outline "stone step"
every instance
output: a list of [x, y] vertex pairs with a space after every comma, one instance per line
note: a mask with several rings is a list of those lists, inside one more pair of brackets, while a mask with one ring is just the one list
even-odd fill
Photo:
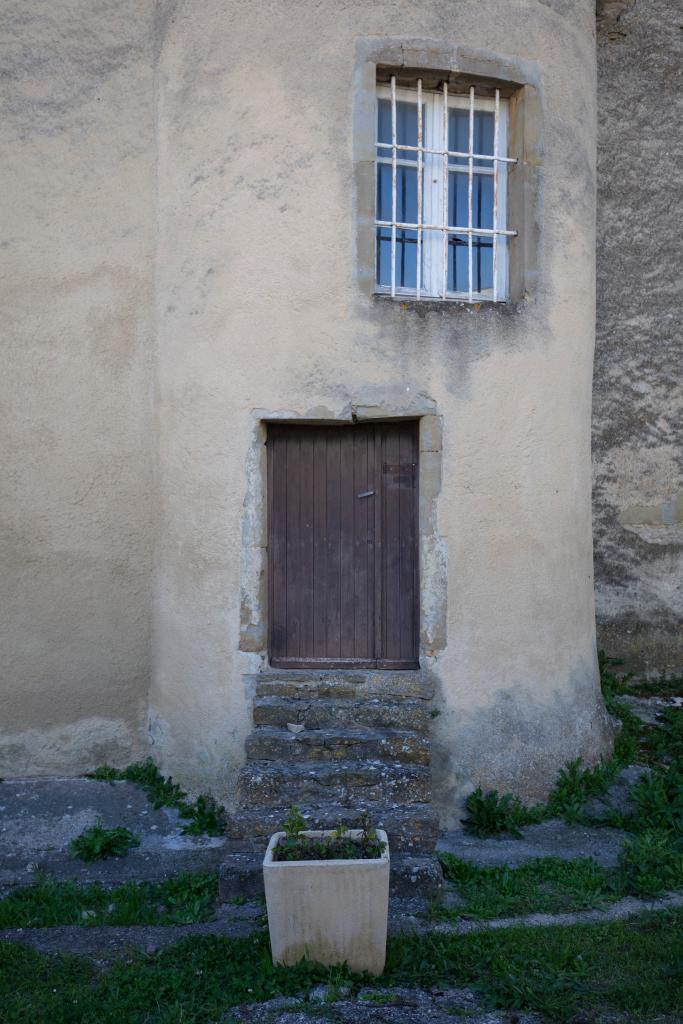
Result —
[[[390, 843], [390, 895], [406, 898], [416, 896], [425, 898], [437, 895], [443, 883], [443, 875], [441, 867], [435, 856], [415, 856], [400, 853], [393, 855]], [[233, 853], [226, 857], [219, 871], [219, 899], [225, 902], [239, 898], [247, 898], [263, 896], [264, 891], [262, 866], [263, 854], [243, 853]]]
[[292, 764], [269, 761], [255, 761], [245, 765], [239, 774], [238, 795], [240, 806], [255, 809], [262, 807], [286, 807], [296, 804], [322, 805], [335, 804], [359, 808], [375, 803], [383, 805], [425, 803], [431, 800], [431, 773], [429, 768], [422, 765], [360, 761], [321, 762], [313, 766], [309, 763]]
[[429, 743], [426, 737], [415, 732], [390, 729], [381, 731], [365, 728], [345, 728], [309, 729], [294, 733], [286, 729], [263, 726], [258, 728], [246, 739], [246, 761], [323, 762], [346, 760], [375, 760], [393, 763], [408, 763], [426, 765], [430, 762]]
[[376, 697], [357, 699], [332, 699], [309, 695], [309, 699], [289, 696], [270, 695], [255, 698], [253, 705], [253, 719], [255, 725], [285, 728], [288, 723], [305, 725], [306, 729], [320, 729], [347, 726], [365, 726], [371, 728], [409, 729], [414, 732], [428, 733], [431, 721], [430, 707], [426, 701], [416, 700], [390, 701]]
[[[389, 837], [390, 847], [393, 851], [425, 854], [433, 851], [439, 836], [439, 826], [438, 815], [429, 804], [413, 804], [406, 807], [384, 807], [372, 804], [369, 810], [371, 826], [386, 830]], [[228, 819], [226, 834], [230, 850], [246, 852], [250, 851], [264, 853], [268, 840], [274, 832], [282, 830], [282, 825], [289, 807], [246, 809]], [[330, 804], [323, 807], [304, 805], [299, 808], [310, 829], [333, 829], [341, 823], [348, 828], [357, 828], [362, 825], [359, 809]]]
[[276, 672], [264, 673], [247, 677], [252, 686], [256, 697], [278, 696], [304, 700], [323, 699], [356, 700], [377, 698], [391, 701], [416, 700], [431, 701], [435, 692], [435, 683], [428, 673], [419, 671], [409, 672], [369, 672], [359, 675], [349, 672], [322, 672], [317, 674], [293, 671], [285, 676], [280, 676]]

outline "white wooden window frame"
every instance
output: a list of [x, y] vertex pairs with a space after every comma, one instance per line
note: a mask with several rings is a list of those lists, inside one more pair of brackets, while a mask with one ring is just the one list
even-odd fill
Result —
[[[507, 239], [518, 233], [507, 228], [507, 167], [517, 161], [507, 155], [508, 113], [507, 102], [496, 88], [494, 97], [476, 96], [474, 86], [466, 94], [449, 92], [447, 83], [439, 90], [424, 90], [419, 79], [416, 88], [398, 87], [393, 76], [389, 85], [377, 85], [376, 98], [390, 100], [392, 113], [392, 142], [382, 144], [376, 139], [376, 163], [392, 166], [392, 213], [389, 221], [375, 220], [375, 248], [377, 244], [377, 228], [389, 228], [391, 232], [391, 286], [375, 284], [376, 292], [402, 298], [455, 300], [468, 302], [505, 301], [508, 293], [508, 262]], [[417, 237], [416, 288], [398, 286], [395, 279], [396, 230], [415, 230]], [[417, 169], [417, 219], [415, 223], [398, 222], [396, 215], [396, 168], [403, 164]], [[468, 290], [463, 292], [448, 291], [448, 239], [450, 235], [466, 236], [468, 241]], [[472, 193], [474, 174], [492, 175], [493, 179], [493, 223], [490, 229], [473, 227]], [[472, 253], [472, 238], [492, 236], [493, 260], [493, 287], [480, 291], [473, 290]], [[448, 176], [453, 173], [466, 174], [468, 178], [468, 223], [464, 225], [448, 225]], [[417, 105], [417, 146], [398, 145], [396, 133], [396, 104], [399, 100]], [[454, 107], [469, 111], [469, 138], [467, 151], [448, 151], [448, 111]], [[494, 113], [494, 154], [478, 154], [473, 151], [474, 133], [474, 114], [477, 110]], [[467, 158], [467, 165], [449, 165], [449, 157]], [[407, 152], [416, 157], [408, 161], [400, 155]], [[375, 125], [379, 121], [375, 111]]]

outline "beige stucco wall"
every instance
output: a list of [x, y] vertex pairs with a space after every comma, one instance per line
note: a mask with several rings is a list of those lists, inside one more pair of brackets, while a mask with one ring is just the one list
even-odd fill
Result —
[[[580, 754], [591, 760], [608, 747], [609, 737], [597, 695], [592, 587], [589, 426], [594, 317], [595, 68], [592, 2], [439, 2], [225, 3], [185, 0], [170, 17], [159, 69], [158, 395], [160, 520], [154, 612], [154, 676], [151, 694], [152, 735], [165, 769], [190, 782], [208, 780], [229, 799], [249, 723], [249, 701], [242, 675], [259, 668], [261, 654], [237, 650], [241, 611], [257, 620], [265, 613], [253, 599], [264, 558], [243, 552], [243, 537], [254, 535], [254, 476], [262, 467], [256, 444], [259, 415], [344, 417], [352, 406], [384, 406], [388, 413], [403, 411], [415, 396], [443, 418], [443, 469], [435, 523], [446, 613], [446, 647], [422, 658], [438, 679], [440, 716], [436, 721], [436, 768], [441, 801], [448, 809], [477, 782], [536, 796], [547, 790], [559, 765]], [[537, 63], [541, 104], [540, 277], [532, 294], [512, 310], [437, 308], [425, 315], [364, 293], [356, 265], [355, 155], [363, 140], [354, 139], [359, 36], [433, 40], [448, 47], [467, 46]]]
[[150, 676], [151, 457], [151, 375], [153, 308], [154, 111], [153, 98], [152, 3], [139, 0], [53, 0], [49, 3], [6, 0], [2, 7], [0, 248], [3, 366], [0, 382], [3, 464], [0, 547], [2, 586], [0, 627], [0, 776], [83, 771], [106, 759], [126, 762], [146, 749], [147, 690]]
[[[594, 314], [595, 75], [592, 1], [538, 0], [295, 3], [185, 0], [176, 4], [62, 0], [46, 6], [34, 0], [9, 8], [11, 62], [3, 201], [5, 308], [13, 310], [3, 386], [10, 454], [2, 553], [9, 595], [3, 613], [2, 774], [80, 771], [106, 759], [122, 763], [151, 749], [163, 769], [193, 789], [210, 788], [230, 803], [251, 721], [247, 676], [264, 664], [263, 418], [427, 413], [423, 431], [422, 661], [438, 683], [434, 768], [440, 802], [451, 819], [461, 796], [478, 783], [538, 797], [562, 763], [580, 754], [591, 760], [609, 747], [609, 737], [597, 694], [592, 588], [589, 426]], [[362, 132], [369, 54], [377, 41], [400, 52], [400, 42], [453, 55], [463, 47], [535, 69], [538, 143], [526, 156], [539, 170], [532, 212], [538, 224], [538, 280], [520, 303], [499, 308], [407, 307], [370, 295], [359, 267], [362, 230], [358, 172], [371, 141]]]

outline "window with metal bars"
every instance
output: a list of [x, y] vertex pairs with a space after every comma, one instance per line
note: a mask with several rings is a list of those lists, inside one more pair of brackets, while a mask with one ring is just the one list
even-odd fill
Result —
[[388, 85], [378, 85], [376, 157], [376, 290], [382, 293], [419, 299], [450, 299], [473, 302], [506, 300], [507, 294], [507, 239], [517, 233], [507, 227], [507, 169], [515, 160], [507, 155], [507, 102], [496, 88], [492, 96], [477, 96], [473, 85], [466, 94], [450, 92], [446, 82], [437, 90], [423, 89], [419, 78], [415, 88], [398, 87], [394, 76]]

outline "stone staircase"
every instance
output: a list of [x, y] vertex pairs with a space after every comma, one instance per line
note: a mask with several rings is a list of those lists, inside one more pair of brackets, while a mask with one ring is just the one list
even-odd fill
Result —
[[276, 671], [272, 669], [249, 679], [253, 689], [253, 730], [246, 742], [246, 761], [238, 781], [238, 809], [228, 822], [228, 835], [231, 852], [221, 870], [221, 892], [224, 898], [259, 889], [262, 858], [269, 836], [280, 828], [290, 806], [297, 805], [312, 828], [357, 827], [363, 811], [367, 811], [374, 826], [384, 828], [389, 836], [392, 866], [392, 892], [402, 895], [433, 893], [441, 883], [441, 871], [433, 853], [438, 834], [438, 818], [431, 806], [430, 729], [433, 685], [422, 672], [379, 672], [373, 673]]

